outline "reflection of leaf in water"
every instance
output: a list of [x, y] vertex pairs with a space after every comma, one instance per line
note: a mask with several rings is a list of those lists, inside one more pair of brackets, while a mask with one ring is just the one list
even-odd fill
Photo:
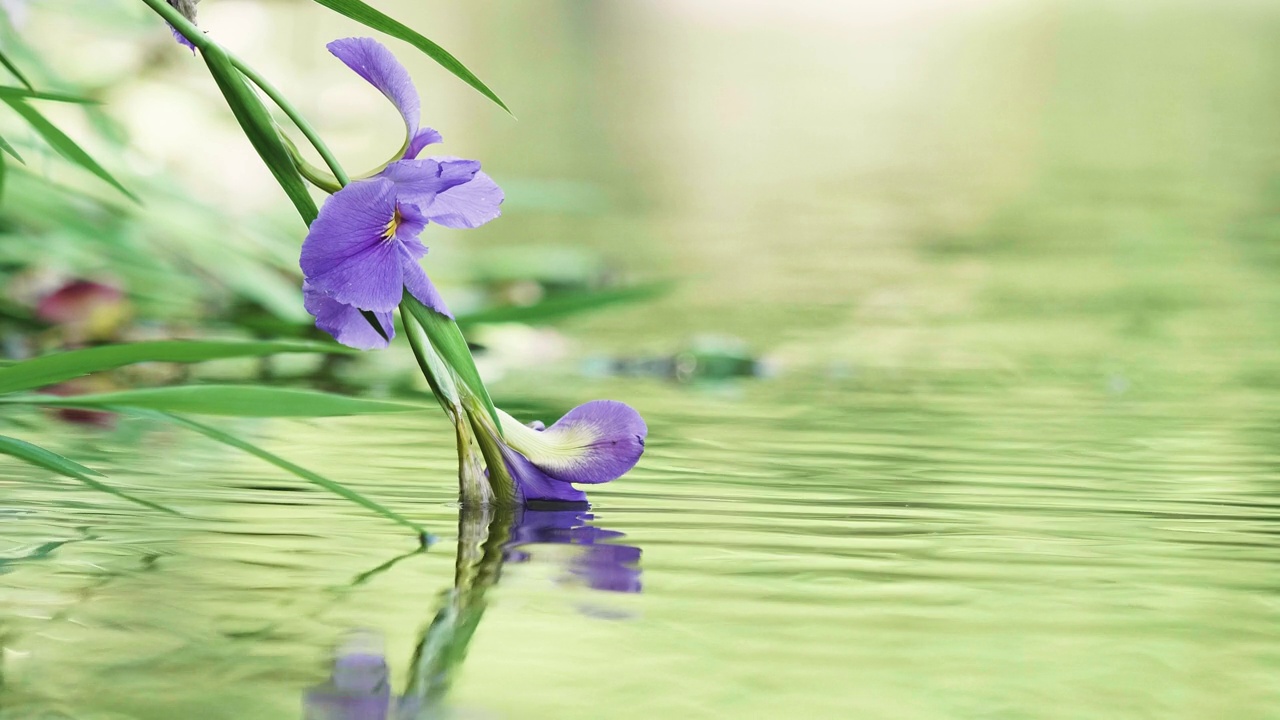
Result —
[[[570, 557], [559, 556], [563, 583], [602, 591], [640, 593], [639, 547], [615, 544], [624, 534], [590, 525], [593, 515], [582, 510], [535, 510], [470, 506], [460, 511], [454, 584], [416, 646], [405, 691], [390, 718], [397, 720], [421, 720], [439, 716], [454, 673], [466, 658], [467, 650], [487, 606], [486, 591], [498, 581], [505, 563], [538, 563], [538, 546], [570, 546], [579, 550]], [[385, 682], [387, 667], [381, 654], [370, 654], [368, 641], [348, 642], [339, 650], [329, 682], [308, 690], [304, 697], [305, 720], [383, 720], [390, 709], [390, 694]], [[396, 558], [356, 577], [357, 584], [403, 558]], [[616, 618], [622, 615], [588, 609], [590, 616]]]
[[50, 557], [56, 550], [69, 543], [76, 542], [85, 538], [49, 541], [39, 545], [25, 554], [7, 557], [0, 557], [0, 575], [13, 571], [15, 565], [44, 559]]

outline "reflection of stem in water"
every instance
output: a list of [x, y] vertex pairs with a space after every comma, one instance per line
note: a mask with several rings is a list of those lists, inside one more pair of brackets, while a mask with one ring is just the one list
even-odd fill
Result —
[[454, 670], [465, 660], [467, 648], [486, 607], [485, 593], [499, 578], [505, 550], [516, 511], [508, 507], [469, 506], [462, 508], [459, 517], [458, 545], [454, 587], [446, 593], [444, 605], [438, 612], [416, 648], [408, 684], [400, 707], [399, 720], [413, 720], [422, 716], [423, 712], [439, 706], [448, 691]]

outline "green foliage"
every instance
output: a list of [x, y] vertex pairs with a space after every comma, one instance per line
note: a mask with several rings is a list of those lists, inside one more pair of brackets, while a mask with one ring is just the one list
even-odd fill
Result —
[[391, 520], [414, 530], [424, 543], [430, 537], [428, 532], [419, 525], [378, 503], [338, 483], [292, 463], [259, 447], [214, 427], [175, 415], [165, 415], [156, 413], [155, 417], [162, 417], [215, 440], [253, 455], [313, 484]]
[[36, 91], [30, 88], [26, 89], [0, 86], [0, 98], [25, 99], [37, 99], [78, 104], [98, 104], [96, 100], [88, 98], [60, 93], [52, 93]]
[[482, 323], [499, 323], [514, 322], [533, 323], [546, 322], [618, 305], [655, 298], [669, 291], [671, 283], [658, 282], [628, 287], [582, 290], [556, 294], [532, 305], [494, 307], [459, 316], [459, 323], [466, 326]]
[[0, 149], [7, 153], [20, 162], [25, 162], [18, 152], [14, 149], [10, 143], [2, 137], [0, 137]]
[[4, 67], [29, 90], [35, 90], [31, 83], [27, 78], [4, 52], [0, 50], [0, 64]]
[[137, 389], [106, 393], [68, 396], [30, 395], [0, 397], [0, 404], [18, 404], [110, 410], [124, 407], [162, 411], [240, 417], [322, 417], [377, 413], [411, 412], [426, 409], [421, 405], [365, 399], [312, 391], [271, 387], [235, 385], [195, 385]]
[[28, 463], [80, 481], [90, 487], [95, 489], [152, 509], [175, 515], [182, 514], [164, 506], [129, 494], [112, 487], [95, 479], [91, 476], [102, 477], [102, 474], [46, 449], [9, 436], [0, 436], [0, 453], [9, 455]]
[[494, 102], [508, 112], [511, 111], [502, 100], [456, 58], [440, 46], [414, 30], [360, 0], [313, 0], [318, 4], [333, 10], [366, 26], [411, 44], [431, 58], [447, 70]]
[[69, 161], [87, 170], [105, 181], [136, 202], [141, 201], [120, 183], [69, 137], [21, 98], [13, 95], [0, 94], [0, 99], [17, 112], [48, 144]]
[[352, 352], [346, 348], [329, 344], [289, 341], [255, 342], [233, 341], [157, 341], [139, 343], [101, 346], [92, 348], [54, 353], [0, 368], [0, 394], [42, 387], [85, 375], [141, 362], [166, 362], [189, 363], [240, 357], [259, 357], [282, 353], [333, 352]]
[[476, 367], [467, 342], [455, 321], [425, 306], [406, 291], [400, 308], [408, 310], [413, 319], [421, 325], [434, 349], [458, 378], [473, 397], [479, 400], [481, 405], [493, 419], [496, 426], [501, 427], [494, 405]]
[[306, 224], [310, 224], [319, 213], [303, 179], [285, 147], [265, 106], [221, 48], [211, 43], [201, 50], [209, 70], [238, 122], [255, 149], [291, 201]]

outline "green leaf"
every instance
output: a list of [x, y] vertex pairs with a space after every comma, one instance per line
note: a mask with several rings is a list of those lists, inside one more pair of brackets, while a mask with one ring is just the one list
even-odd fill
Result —
[[490, 99], [509, 113], [511, 112], [504, 102], [457, 59], [441, 47], [412, 29], [360, 0], [313, 0], [317, 3], [333, 10], [366, 26], [390, 35], [415, 46], [447, 70]]
[[239, 71], [235, 69], [225, 52], [215, 44], [210, 43], [201, 53], [213, 77], [239, 124], [255, 149], [308, 226], [318, 214], [317, 208], [298, 169], [294, 164], [266, 107]]
[[154, 412], [152, 415], [181, 425], [215, 440], [253, 455], [324, 489], [359, 505], [393, 521], [415, 530], [424, 544], [430, 536], [424, 528], [376, 502], [338, 483], [292, 463], [248, 442], [216, 428], [180, 416]]
[[7, 172], [7, 164], [4, 160], [2, 155], [0, 155], [0, 202], [3, 198], [3, 193]]
[[136, 202], [140, 202], [138, 198], [121, 184], [103, 168], [75, 142], [21, 98], [0, 95], [0, 98], [22, 116], [33, 129], [44, 138], [49, 145], [70, 161], [84, 168], [116, 188], [122, 193]]
[[189, 363], [228, 358], [266, 356], [281, 353], [344, 353], [353, 352], [344, 347], [331, 344], [294, 341], [260, 342], [228, 341], [156, 341], [129, 344], [111, 345], [56, 353], [20, 362], [0, 369], [0, 394], [46, 386], [88, 374], [143, 362], [166, 362]]
[[12, 456], [31, 464], [77, 480], [95, 489], [147, 507], [167, 513], [181, 516], [182, 514], [156, 503], [130, 495], [94, 479], [90, 476], [102, 477], [102, 474], [46, 449], [9, 436], [0, 436], [0, 453]]
[[52, 93], [37, 91], [29, 89], [0, 86], [0, 97], [6, 98], [31, 99], [36, 99], [81, 104], [99, 104], [98, 100], [59, 93]]
[[492, 401], [475, 364], [467, 343], [455, 321], [426, 306], [407, 292], [403, 295], [402, 308], [408, 308], [412, 316], [422, 327], [435, 350], [493, 419], [496, 426], [500, 429], [501, 425]]
[[6, 54], [0, 51], [0, 65], [2, 65], [21, 82], [24, 86], [30, 90], [34, 90], [33, 86]]
[[460, 316], [458, 320], [461, 325], [468, 326], [478, 323], [524, 322], [528, 323], [545, 322], [600, 309], [611, 305], [628, 303], [651, 299], [667, 292], [673, 286], [665, 281], [629, 287], [600, 290], [589, 290], [553, 295], [545, 300], [528, 306], [495, 307]]
[[0, 137], [0, 149], [7, 153], [19, 161], [25, 164], [25, 162], [21, 156], [17, 152], [3, 137]]
[[240, 417], [325, 417], [377, 413], [420, 411], [426, 409], [421, 405], [365, 399], [306, 390], [238, 385], [196, 385], [140, 389], [106, 393], [69, 396], [31, 395], [0, 397], [0, 404], [27, 404], [51, 407], [70, 407], [94, 409], [135, 408], [171, 412]]

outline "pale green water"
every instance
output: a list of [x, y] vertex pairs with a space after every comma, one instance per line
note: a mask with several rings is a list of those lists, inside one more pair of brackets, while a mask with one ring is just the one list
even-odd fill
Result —
[[[572, 345], [553, 363], [510, 360], [493, 390], [500, 403], [548, 418], [589, 397], [615, 397], [639, 407], [651, 426], [647, 456], [632, 474], [593, 493], [595, 526], [626, 534], [613, 542], [640, 548], [641, 593], [607, 593], [565, 579], [570, 550], [549, 545], [502, 569], [447, 701], [464, 718], [1280, 718], [1280, 377], [1277, 373], [1280, 253], [1280, 11], [1261, 3], [1083, 3], [931, 5], [912, 11], [754, 10], [726, 21], [727, 5], [558, 5], [550, 16], [531, 3], [453, 23], [499, 43], [470, 48], [523, 118], [517, 126], [476, 120], [486, 141], [470, 143], [495, 174], [587, 182], [606, 199], [585, 208], [518, 204], [474, 241], [480, 253], [583, 243], [636, 275], [682, 279], [667, 298], [565, 323]], [[349, 629], [370, 628], [385, 636], [395, 691], [405, 688], [415, 647], [454, 582], [457, 520], [449, 428], [435, 415], [237, 424], [272, 450], [358, 488], [434, 528], [442, 541], [371, 576], [365, 574], [415, 548], [399, 528], [289, 480], [266, 466], [169, 429], [127, 423], [114, 435], [84, 437], [43, 421], [27, 435], [108, 473], [118, 485], [203, 516], [198, 522], [166, 519], [5, 464], [0, 602], [4, 718], [300, 718], [303, 691], [325, 679], [332, 648]], [[769, 361], [773, 377], [685, 386], [654, 378], [584, 378], [584, 358], [670, 353], [701, 331], [738, 335]], [[531, 27], [555, 35], [540, 45], [523, 39]]]

